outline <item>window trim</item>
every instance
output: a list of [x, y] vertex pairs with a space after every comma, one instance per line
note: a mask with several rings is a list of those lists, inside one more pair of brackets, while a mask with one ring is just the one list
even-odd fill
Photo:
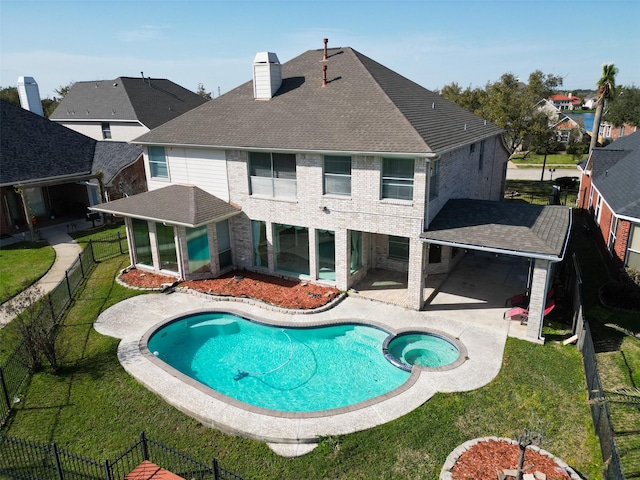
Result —
[[629, 229], [629, 234], [627, 242], [624, 265], [627, 269], [629, 266], [629, 254], [632, 253], [636, 255], [640, 255], [640, 250], [637, 250], [631, 247], [632, 241], [635, 235], [640, 235], [640, 224], [631, 223]]
[[[387, 256], [391, 259], [408, 262], [410, 257], [410, 239], [407, 237], [402, 237], [398, 236], [388, 235], [387, 252]], [[402, 256], [392, 255], [391, 248], [392, 243], [396, 245], [402, 245], [403, 249], [406, 244], [407, 252], [406, 257]]]
[[[336, 195], [346, 197], [351, 196], [352, 188], [352, 167], [353, 161], [351, 156], [331, 155], [324, 155], [323, 158], [323, 195]], [[348, 178], [349, 189], [348, 193], [333, 192], [329, 192], [327, 188], [327, 178]], [[349, 174], [339, 173], [327, 172], [327, 159], [341, 159], [345, 160], [348, 159], [349, 163]]]
[[[170, 180], [169, 167], [165, 147], [161, 146], [149, 146], [147, 149], [148, 160], [149, 164], [149, 174], [151, 179], [158, 180]], [[154, 165], [163, 165], [166, 169], [166, 176], [157, 174], [157, 168], [154, 176]], [[161, 156], [157, 153], [161, 150], [162, 152], [162, 156], [163, 160], [157, 160]], [[157, 150], [157, 152], [152, 155], [152, 149]]]
[[102, 122], [101, 125], [102, 136], [103, 140], [108, 140], [112, 139], [112, 135], [111, 131], [110, 124], [109, 122]]
[[[297, 155], [294, 153], [288, 153], [273, 151], [258, 151], [254, 152], [248, 152], [248, 169], [249, 179], [250, 195], [266, 198], [293, 199], [297, 199]], [[276, 170], [274, 166], [275, 164], [274, 155], [290, 156], [293, 160], [293, 174], [294, 178], [285, 178], [280, 175], [280, 170]], [[270, 175], [252, 175], [254, 163], [258, 161], [258, 158], [252, 160], [252, 155], [260, 154], [269, 155], [270, 167]], [[276, 195], [277, 190], [276, 185], [276, 181], [288, 181], [293, 182], [293, 195]], [[253, 183], [253, 178], [270, 179], [270, 194], [263, 192], [255, 193], [256, 187]]]
[[[401, 158], [381, 157], [381, 161], [380, 178], [381, 179], [380, 196], [381, 200], [390, 200], [412, 202], [414, 197], [415, 177], [415, 167], [416, 163], [415, 158], [409, 158], [405, 157]], [[394, 161], [392, 162], [402, 161], [411, 162], [412, 166], [412, 170], [411, 177], [393, 176], [385, 175], [385, 161]], [[396, 196], [385, 196], [385, 186], [392, 186], [410, 188], [411, 193], [410, 198], [400, 198]], [[402, 182], [408, 182], [405, 184]]]

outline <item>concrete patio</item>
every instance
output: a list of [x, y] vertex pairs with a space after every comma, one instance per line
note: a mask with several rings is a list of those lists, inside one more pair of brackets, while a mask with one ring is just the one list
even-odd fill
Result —
[[[501, 368], [504, 345], [514, 322], [502, 320], [505, 299], [522, 288], [521, 283], [527, 276], [518, 260], [488, 258], [485, 254], [473, 254], [464, 259], [442, 285], [428, 309], [420, 312], [352, 295], [328, 310], [313, 314], [298, 312], [287, 313], [250, 301], [215, 301], [204, 296], [178, 292], [168, 295], [159, 294], [138, 296], [124, 301], [103, 312], [95, 322], [95, 328], [100, 333], [122, 339], [118, 349], [118, 356], [124, 368], [135, 378], [175, 407], [206, 425], [228, 432], [267, 442], [276, 453], [286, 456], [302, 455], [314, 448], [321, 436], [348, 434], [391, 421], [420, 406], [438, 392], [467, 391], [482, 387], [495, 378]], [[404, 386], [377, 399], [334, 411], [293, 414], [267, 411], [231, 402], [227, 398], [141, 353], [140, 340], [149, 329], [176, 317], [207, 310], [223, 310], [283, 327], [319, 325], [353, 321], [374, 325], [391, 332], [413, 329], [441, 332], [458, 340], [466, 347], [467, 359], [452, 370], [432, 371], [414, 368], [412, 375]], [[396, 288], [386, 291], [391, 296], [397, 294]]]

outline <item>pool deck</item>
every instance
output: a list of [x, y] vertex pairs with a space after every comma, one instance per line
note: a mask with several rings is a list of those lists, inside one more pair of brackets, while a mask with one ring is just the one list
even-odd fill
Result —
[[[276, 453], [285, 456], [299, 456], [316, 447], [319, 437], [346, 434], [370, 428], [397, 419], [425, 403], [437, 392], [469, 391], [486, 385], [500, 372], [506, 336], [520, 336], [519, 322], [503, 321], [504, 300], [513, 294], [522, 274], [522, 266], [480, 257], [471, 257], [454, 270], [425, 311], [415, 311], [358, 297], [347, 297], [330, 309], [317, 313], [284, 313], [250, 301], [216, 300], [182, 292], [136, 296], [114, 305], [101, 314], [95, 322], [95, 328], [99, 333], [122, 339], [118, 348], [118, 357], [125, 370], [140, 382], [172, 405], [206, 425], [223, 431], [267, 442]], [[439, 371], [414, 370], [407, 387], [398, 389], [380, 399], [331, 412], [308, 415], [268, 412], [238, 406], [194, 381], [188, 382], [169, 367], [164, 366], [140, 352], [141, 339], [150, 328], [178, 316], [212, 309], [224, 310], [280, 326], [303, 326], [344, 322], [360, 322], [376, 325], [392, 332], [413, 329], [442, 332], [459, 340], [466, 347], [468, 359], [454, 369]], [[491, 274], [486, 269], [486, 261], [491, 262]]]

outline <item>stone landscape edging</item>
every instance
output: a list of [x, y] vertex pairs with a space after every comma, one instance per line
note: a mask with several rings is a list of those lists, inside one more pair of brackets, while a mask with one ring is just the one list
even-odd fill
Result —
[[[490, 436], [492, 437], [479, 437], [463, 443], [458, 446], [448, 455], [440, 473], [439, 480], [453, 480], [452, 471], [460, 456], [472, 447], [482, 442], [501, 441], [513, 444], [518, 445], [518, 441], [509, 438]], [[572, 480], [583, 480], [568, 464], [551, 453], [536, 446], [530, 446], [529, 449], [547, 457], [554, 461], [560, 468], [563, 468]]]

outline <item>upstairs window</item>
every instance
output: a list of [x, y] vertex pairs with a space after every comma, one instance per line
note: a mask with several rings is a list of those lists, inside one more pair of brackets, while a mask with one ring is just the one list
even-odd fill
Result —
[[626, 263], [626, 267], [635, 269], [640, 271], [640, 224], [632, 224], [631, 226], [628, 246]]
[[324, 156], [324, 163], [323, 186], [324, 194], [343, 195], [347, 196], [351, 195], [351, 157], [347, 156]]
[[103, 122], [101, 125], [103, 139], [110, 139], [112, 138], [111, 134], [110, 125], [108, 122]]
[[149, 162], [151, 178], [155, 178], [168, 179], [168, 169], [166, 156], [164, 147], [150, 146], [148, 149]]
[[390, 158], [382, 158], [382, 199], [413, 200], [414, 175], [414, 159]]
[[439, 161], [435, 160], [429, 164], [429, 199], [432, 199], [438, 196], [438, 187], [439, 165]]
[[270, 197], [287, 198], [291, 198], [295, 199], [297, 194], [296, 177], [296, 159], [295, 154], [272, 153], [266, 152], [249, 152], [249, 159], [251, 195], [258, 195]]
[[480, 141], [479, 159], [478, 168], [479, 171], [483, 170], [484, 151], [485, 149], [485, 140]]

